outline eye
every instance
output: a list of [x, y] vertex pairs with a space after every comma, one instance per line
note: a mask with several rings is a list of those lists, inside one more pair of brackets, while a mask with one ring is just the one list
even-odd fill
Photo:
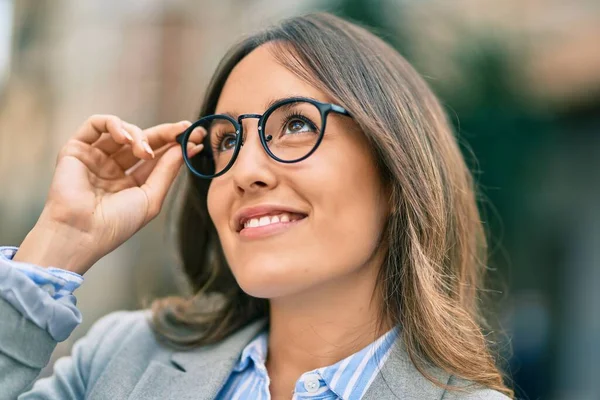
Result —
[[304, 118], [298, 117], [293, 117], [288, 120], [285, 126], [285, 134], [295, 134], [307, 132], [311, 132], [315, 131], [314, 124]]
[[225, 133], [223, 134], [218, 134], [215, 142], [217, 151], [222, 152], [231, 150], [235, 148], [237, 136], [235, 134]]

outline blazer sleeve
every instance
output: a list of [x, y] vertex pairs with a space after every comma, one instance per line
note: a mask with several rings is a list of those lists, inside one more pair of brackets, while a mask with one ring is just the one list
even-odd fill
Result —
[[85, 398], [90, 389], [90, 374], [94, 364], [97, 351], [106, 340], [113, 340], [116, 332], [118, 336], [127, 330], [129, 325], [127, 315], [132, 314], [127, 312], [112, 313], [96, 322], [85, 336], [76, 342], [70, 356], [61, 358], [55, 362], [53, 376], [35, 381], [41, 369], [46, 366], [57, 343], [47, 332], [30, 321], [6, 301], [0, 298], [0, 400], [14, 400], [41, 399], [56, 400]]
[[[15, 308], [22, 316], [46, 331], [57, 342], [64, 341], [80, 323], [82, 319], [81, 313], [76, 306], [77, 301], [72, 292], [82, 283], [82, 277], [67, 271], [53, 272], [51, 268], [46, 269], [35, 265], [13, 261], [12, 258], [17, 248], [0, 247], [0, 297]], [[5, 324], [0, 327], [7, 329], [12, 327]]]
[[40, 328], [26, 318], [4, 299], [0, 298], [0, 399], [15, 399], [21, 393], [29, 387], [41, 370], [48, 362], [57, 342], [44, 330]]

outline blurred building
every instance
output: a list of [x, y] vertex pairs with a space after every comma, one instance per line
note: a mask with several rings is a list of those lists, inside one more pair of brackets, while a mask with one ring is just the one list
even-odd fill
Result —
[[[0, 242], [6, 245], [18, 245], [37, 220], [44, 203], [58, 151], [86, 118], [93, 114], [114, 114], [141, 127], [147, 127], [160, 123], [194, 119], [197, 115], [204, 89], [221, 57], [240, 36], [289, 15], [304, 11], [297, 4], [277, 1], [163, 1], [159, 0], [83, 2], [74, 0], [45, 1], [33, 0], [2, 1], [4, 24], [10, 23], [11, 36], [1, 38], [10, 44], [10, 62], [5, 68], [7, 80], [1, 81], [0, 94]], [[85, 278], [94, 284], [85, 284], [77, 291], [78, 303], [85, 320], [68, 341], [59, 345], [53, 358], [67, 354], [73, 342], [84, 334], [95, 320], [113, 310], [139, 308], [153, 298], [179, 291], [173, 247], [166, 246], [168, 227], [164, 214], [118, 249], [98, 262]]]
[[[513, 339], [512, 372], [522, 392], [534, 398], [595, 399], [600, 390], [600, 297], [595, 287], [600, 281], [600, 175], [600, 2], [593, 0], [562, 1], [558, 0], [456, 0], [452, 1], [366, 0], [327, 1], [225, 0], [217, 2], [184, 0], [106, 1], [48, 0], [0, 0], [0, 244], [19, 244], [35, 222], [43, 206], [58, 149], [90, 114], [112, 113], [142, 127], [196, 117], [205, 86], [222, 55], [242, 35], [287, 16], [318, 9], [332, 10], [370, 24], [378, 22], [378, 32], [402, 51], [441, 96], [462, 138], [468, 142], [480, 162], [474, 172], [503, 222], [496, 225], [490, 215], [488, 225], [503, 241], [492, 257], [512, 287], [502, 312]], [[77, 295], [85, 320], [72, 337], [58, 347], [54, 358], [68, 353], [71, 345], [97, 318], [113, 310], [139, 308], [144, 301], [180, 290], [177, 263], [167, 239], [169, 231], [164, 214], [93, 268]]]

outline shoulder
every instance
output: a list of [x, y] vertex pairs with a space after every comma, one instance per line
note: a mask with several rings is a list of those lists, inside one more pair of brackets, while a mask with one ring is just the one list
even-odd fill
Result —
[[107, 335], [112, 336], [119, 336], [131, 331], [131, 329], [149, 327], [148, 321], [151, 316], [150, 310], [139, 310], [137, 311], [119, 311], [113, 312], [97, 320], [91, 327], [88, 332], [87, 336], [103, 336]]
[[423, 399], [461, 400], [509, 400], [507, 396], [495, 390], [490, 389], [453, 375], [441, 368], [430, 364], [424, 364], [425, 374], [415, 365], [408, 353], [402, 336], [400, 335], [388, 359], [383, 365], [380, 371], [367, 392], [365, 399], [374, 400], [398, 398]]
[[151, 334], [150, 326], [148, 322], [151, 317], [150, 310], [141, 310], [137, 311], [119, 311], [111, 313], [97, 320], [91, 327], [83, 339], [89, 345], [96, 347], [114, 347], [119, 345], [125, 339], [132, 336], [147, 335]]
[[444, 400], [509, 400], [510, 398], [502, 393], [495, 390], [476, 385], [469, 381], [457, 377], [453, 375], [448, 381], [447, 385], [450, 386], [457, 387], [459, 390], [446, 390], [441, 398]]

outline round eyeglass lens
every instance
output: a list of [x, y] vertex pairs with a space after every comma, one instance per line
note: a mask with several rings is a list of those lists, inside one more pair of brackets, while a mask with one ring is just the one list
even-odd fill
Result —
[[322, 126], [322, 119], [320, 110], [314, 104], [304, 101], [298, 101], [280, 105], [269, 114], [265, 122], [265, 137], [269, 150], [278, 158], [285, 161], [295, 161], [304, 157], [310, 153], [316, 145], [320, 137]]
[[238, 138], [235, 125], [229, 119], [216, 116], [212, 116], [201, 119], [197, 125], [202, 127], [208, 132], [203, 141], [204, 148], [198, 153], [192, 156], [188, 145], [186, 148], [188, 158], [194, 170], [198, 173], [207, 177], [211, 177], [218, 174], [227, 168], [233, 158]]

